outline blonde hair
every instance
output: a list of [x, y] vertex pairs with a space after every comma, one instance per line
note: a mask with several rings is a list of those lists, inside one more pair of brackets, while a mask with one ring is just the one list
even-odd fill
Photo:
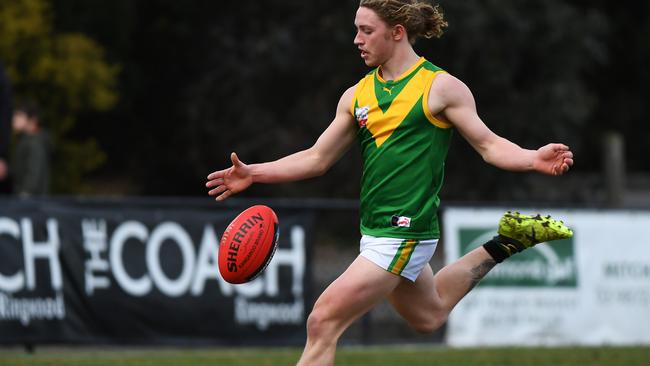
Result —
[[443, 28], [447, 27], [447, 23], [444, 19], [442, 11], [438, 5], [425, 0], [360, 0], [359, 6], [368, 8], [376, 12], [380, 18], [390, 26], [401, 25], [406, 29], [409, 38], [409, 42], [412, 44], [420, 37], [430, 38], [434, 37], [439, 38], [443, 35]]

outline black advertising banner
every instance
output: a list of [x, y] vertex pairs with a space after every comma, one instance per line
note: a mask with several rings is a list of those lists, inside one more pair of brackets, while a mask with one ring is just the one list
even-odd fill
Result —
[[253, 344], [291, 345], [303, 343], [310, 279], [308, 268], [308, 241], [312, 214], [306, 210], [274, 208], [280, 220], [280, 242], [274, 257], [262, 275], [248, 284], [232, 285], [221, 279], [217, 264], [219, 239], [229, 222], [247, 206], [207, 204], [191, 200], [170, 202], [162, 200], [103, 201], [0, 199], [0, 343], [220, 344], [232, 345]]

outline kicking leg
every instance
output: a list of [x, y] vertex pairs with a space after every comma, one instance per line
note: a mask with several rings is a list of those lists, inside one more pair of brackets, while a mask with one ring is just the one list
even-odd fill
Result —
[[389, 301], [402, 317], [416, 330], [423, 333], [430, 333], [439, 328], [446, 320], [450, 312], [455, 306], [496, 264], [494, 260], [483, 248], [479, 247], [459, 259], [455, 262], [446, 266], [434, 276], [431, 267], [427, 264], [414, 283], [404, 279], [389, 295]]
[[348, 326], [389, 294], [401, 281], [399, 277], [386, 271], [363, 257], [359, 256], [342, 275], [337, 278], [320, 296], [307, 320], [307, 340], [306, 345], [298, 365], [318, 366], [323, 365], [333, 365], [338, 338]]
[[522, 215], [517, 212], [507, 212], [501, 219], [499, 223], [498, 236], [491, 240], [483, 246], [475, 249], [442, 269], [434, 276], [430, 266], [426, 266], [415, 282], [402, 281], [389, 296], [389, 300], [398, 312], [417, 330], [423, 332], [430, 332], [441, 326], [446, 320], [448, 315], [455, 306], [495, 265], [512, 255], [542, 242], [571, 237], [574, 233], [561, 222], [548, 217]]

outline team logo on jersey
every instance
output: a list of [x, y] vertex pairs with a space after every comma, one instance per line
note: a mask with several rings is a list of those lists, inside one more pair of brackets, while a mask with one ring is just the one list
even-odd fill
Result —
[[411, 218], [402, 216], [392, 216], [391, 221], [391, 225], [395, 227], [406, 227], [406, 228], [410, 227], [411, 222]]
[[355, 108], [355, 116], [358, 122], [360, 128], [365, 128], [368, 120], [368, 116], [369, 108], [368, 106], [362, 106], [364, 107], [359, 107]]

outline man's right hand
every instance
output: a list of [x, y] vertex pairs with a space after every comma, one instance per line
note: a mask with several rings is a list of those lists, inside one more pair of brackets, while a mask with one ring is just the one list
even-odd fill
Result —
[[208, 175], [206, 186], [208, 188], [213, 188], [207, 193], [211, 196], [216, 196], [216, 201], [223, 201], [232, 195], [240, 192], [248, 188], [253, 182], [253, 178], [249, 167], [238, 159], [237, 155], [233, 152], [231, 155], [232, 167], [222, 170], [214, 172]]

